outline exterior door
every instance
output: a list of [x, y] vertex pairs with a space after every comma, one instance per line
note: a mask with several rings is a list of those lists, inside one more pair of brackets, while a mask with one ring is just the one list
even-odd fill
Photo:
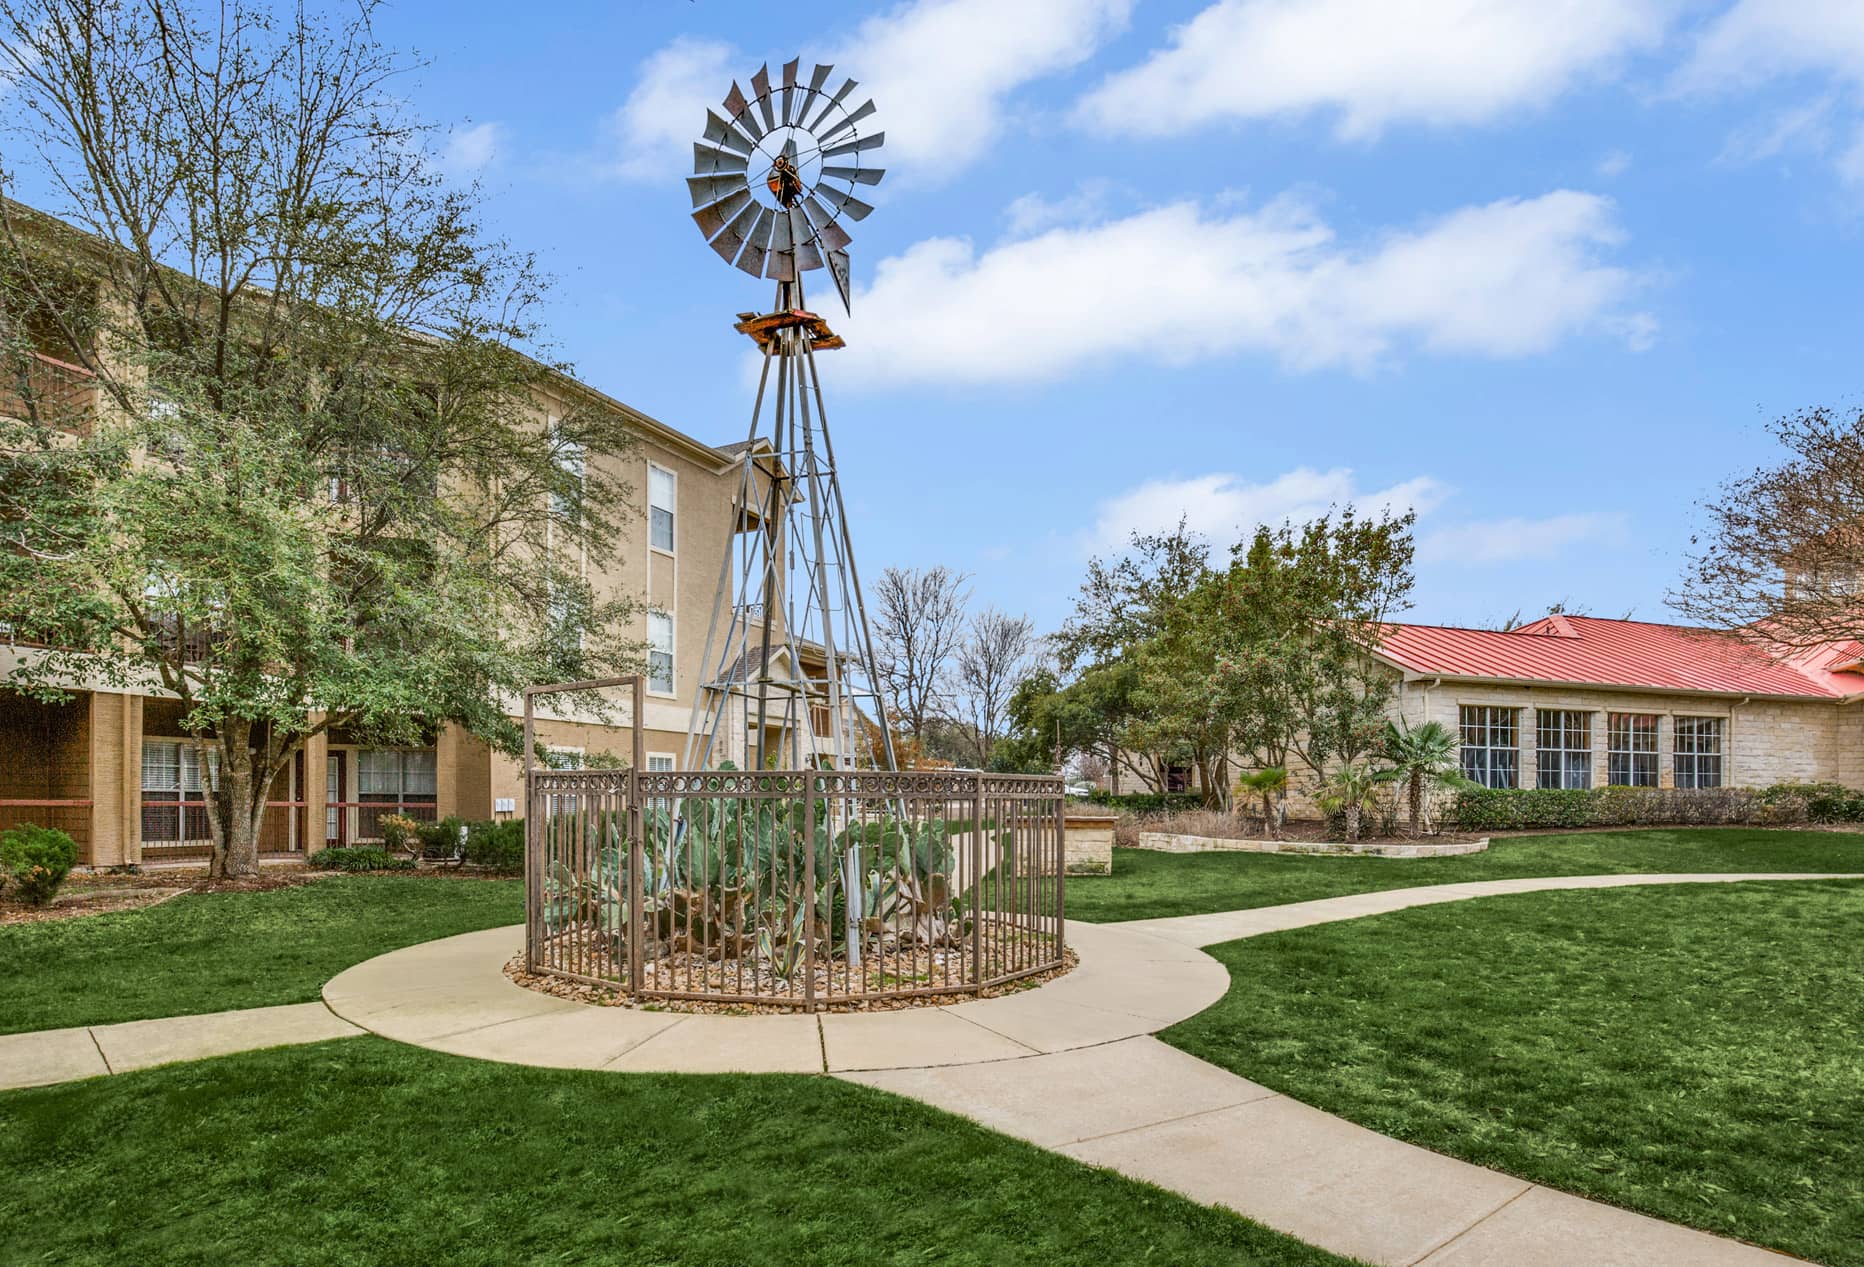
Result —
[[344, 761], [342, 753], [329, 753], [327, 759], [325, 842], [331, 845], [342, 845], [345, 841], [346, 809], [341, 802], [346, 801]]

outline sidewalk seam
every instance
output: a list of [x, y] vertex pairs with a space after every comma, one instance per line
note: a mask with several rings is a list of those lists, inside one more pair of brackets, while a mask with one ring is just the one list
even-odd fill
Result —
[[1530, 1181], [1522, 1180], [1523, 1188], [1493, 1208], [1472, 1221], [1465, 1227], [1412, 1261], [1409, 1267], [1420, 1267], [1430, 1259], [1448, 1248], [1477, 1228], [1537, 1188], [1543, 1186]]
[[114, 1075], [116, 1071], [102, 1048], [96, 1034], [96, 1027], [86, 1027], [87, 1036], [91, 1038], [94, 1047], [106, 1070], [106, 1075]]

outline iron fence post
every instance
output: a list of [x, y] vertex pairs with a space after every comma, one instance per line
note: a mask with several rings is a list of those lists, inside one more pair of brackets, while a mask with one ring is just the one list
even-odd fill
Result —
[[811, 771], [803, 774], [805, 822], [804, 827], [804, 952], [804, 989], [805, 1011], [812, 1013], [818, 1009], [815, 994], [814, 967], [816, 950], [815, 917], [817, 904], [816, 889], [816, 775]]
[[[987, 978], [981, 952], [981, 928], [983, 912], [982, 887], [985, 829], [984, 775], [980, 770], [975, 779], [973, 795], [972, 866], [973, 899], [972, 903], [971, 952], [973, 985], [981, 985]], [[1001, 894], [1001, 877], [997, 888]]]

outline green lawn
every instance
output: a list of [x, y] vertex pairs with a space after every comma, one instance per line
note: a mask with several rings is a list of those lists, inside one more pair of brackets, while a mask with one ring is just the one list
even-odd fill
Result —
[[1485, 853], [1440, 859], [1410, 860], [1227, 853], [1175, 855], [1130, 849], [1116, 850], [1112, 876], [1067, 878], [1066, 905], [1069, 918], [1105, 922], [1253, 908], [1383, 889], [1504, 878], [1647, 872], [1864, 872], [1864, 833], [1803, 832], [1718, 828], [1583, 833], [1499, 839]]
[[0, 1239], [9, 1261], [60, 1264], [441, 1264], [1128, 1264], [1341, 1264], [1341, 1260], [1234, 1216], [1057, 1156], [913, 1102], [824, 1077], [654, 1076], [544, 1070], [489, 1064], [361, 1037], [0, 1095]]
[[185, 895], [148, 909], [47, 922], [0, 926], [0, 1033], [120, 1021], [314, 1000], [328, 978], [350, 965], [399, 947], [464, 932], [522, 921], [522, 884], [515, 880], [482, 880], [457, 877], [345, 876], [274, 891]]
[[1162, 1033], [1164, 1039], [1208, 1061], [1387, 1134], [1535, 1181], [1842, 1267], [1864, 1265], [1864, 949], [1864, 881], [1661, 887], [1530, 894], [1427, 907], [1233, 942], [1212, 950], [1231, 969], [1232, 988], [1217, 1006]]

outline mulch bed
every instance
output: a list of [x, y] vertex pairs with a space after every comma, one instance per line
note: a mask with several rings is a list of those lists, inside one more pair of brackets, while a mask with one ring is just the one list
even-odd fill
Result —
[[[934, 986], [962, 981], [972, 962], [968, 940], [960, 949], [938, 950], [922, 947], [887, 951], [882, 958], [871, 953], [860, 980], [855, 980], [844, 960], [820, 960], [814, 967], [818, 1012], [879, 1012], [953, 1005], [977, 999], [1017, 993], [1059, 978], [1079, 965], [1073, 947], [1064, 947], [1062, 966], [985, 989], [946, 994], [853, 1000], [843, 997], [852, 989], [900, 988], [907, 983]], [[506, 976], [523, 987], [568, 1000], [598, 1006], [636, 1007], [642, 1010], [734, 1015], [795, 1013], [803, 1007], [799, 997], [790, 1002], [753, 1003], [684, 999], [649, 998], [638, 1001], [622, 989], [526, 971], [522, 953], [505, 964]], [[645, 983], [648, 989], [697, 990], [737, 993], [757, 990], [787, 997], [801, 995], [801, 980], [783, 981], [755, 961], [713, 961], [696, 954], [672, 954], [653, 960]], [[994, 947], [986, 937], [984, 956], [988, 971], [999, 973], [1018, 936], [1003, 936]], [[620, 974], [624, 968], [605, 950], [583, 962], [592, 974]], [[557, 939], [568, 952], [573, 934], [560, 934]], [[1037, 948], [1029, 945], [1024, 952], [1034, 954]]]

